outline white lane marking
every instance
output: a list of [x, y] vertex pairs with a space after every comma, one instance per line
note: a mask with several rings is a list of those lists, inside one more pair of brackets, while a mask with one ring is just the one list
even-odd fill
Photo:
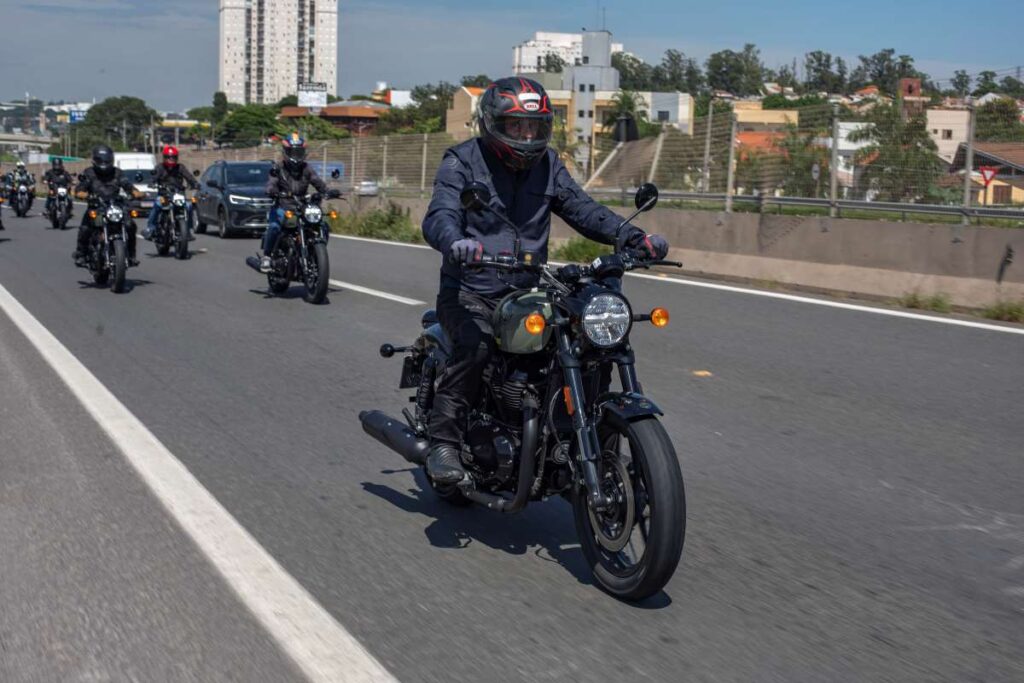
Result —
[[921, 314], [825, 300], [801, 296], [691, 280], [685, 280], [664, 276], [634, 273], [630, 273], [626, 276], [655, 281], [752, 295], [855, 311], [916, 320], [1015, 334], [1024, 334], [1024, 328], [1020, 328], [925, 315]]
[[293, 578], [245, 529], [182, 464], [67, 348], [0, 284], [0, 307], [45, 359], [110, 438], [178, 524], [191, 537], [253, 615], [311, 681], [336, 682], [397, 681], [392, 675]]
[[400, 242], [353, 236], [344, 235], [332, 233], [331, 238], [364, 242], [375, 243], [421, 249], [431, 250], [433, 248], [428, 245], [417, 244]]
[[[952, 325], [1015, 334], [1024, 334], [1023, 328], [960, 320], [867, 306], [837, 302], [807, 297], [692, 280], [684, 280], [663, 275], [652, 275], [628, 272], [625, 276], [656, 281], [752, 295], [855, 311]], [[390, 245], [430, 249], [430, 247], [369, 238], [331, 235], [339, 238]], [[565, 262], [549, 261], [550, 265], [563, 266]]]
[[392, 294], [347, 282], [331, 279], [329, 284], [337, 288], [345, 290], [350, 290], [412, 306], [422, 306], [427, 304], [425, 302], [414, 299]]

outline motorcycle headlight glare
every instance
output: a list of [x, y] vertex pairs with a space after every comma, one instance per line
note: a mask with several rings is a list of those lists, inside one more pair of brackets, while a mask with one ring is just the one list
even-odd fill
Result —
[[174, 205], [179, 207], [184, 206], [185, 202], [185, 196], [180, 194], [174, 194], [172, 200]]
[[304, 213], [304, 218], [309, 223], [320, 223], [323, 217], [323, 213], [320, 207], [314, 206], [306, 206]]
[[632, 313], [628, 304], [622, 297], [612, 294], [598, 294], [591, 299], [585, 307], [582, 319], [584, 333], [591, 343], [599, 347], [611, 347], [622, 342], [629, 330], [632, 319]]
[[107, 209], [106, 213], [106, 217], [107, 221], [116, 223], [122, 221], [124, 216], [123, 211], [120, 207], [112, 206]]

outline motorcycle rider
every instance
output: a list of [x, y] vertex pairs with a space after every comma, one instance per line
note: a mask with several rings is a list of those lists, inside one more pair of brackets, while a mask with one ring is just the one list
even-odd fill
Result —
[[28, 209], [30, 210], [34, 201], [35, 195], [35, 177], [28, 171], [24, 161], [18, 160], [14, 171], [9, 177], [9, 199], [13, 199], [16, 192], [20, 185], [25, 185], [28, 190]]
[[[62, 159], [58, 157], [52, 160], [51, 167], [44, 175], [43, 180], [49, 187], [49, 191], [45, 206], [45, 211], [48, 216], [51, 214], [56, 197], [56, 190], [60, 187], [70, 188], [73, 182], [72, 176], [65, 170]], [[70, 207], [69, 208], [68, 218], [70, 219], [72, 215]]]
[[298, 210], [300, 200], [307, 194], [310, 184], [321, 194], [328, 194], [327, 185], [306, 162], [306, 146], [304, 140], [296, 131], [283, 141], [283, 170], [270, 176], [265, 190], [267, 195], [275, 201], [268, 214], [268, 227], [264, 235], [262, 246], [263, 250], [260, 266], [260, 272], [269, 273], [272, 268], [271, 256], [281, 231], [281, 226], [286, 209]]
[[[157, 168], [155, 177], [153, 182], [156, 186], [170, 189], [174, 192], [184, 192], [187, 187], [195, 190], [199, 188], [199, 184], [184, 165], [178, 162], [178, 150], [174, 146], [168, 145], [162, 149], [162, 165]], [[163, 209], [157, 196], [150, 213], [147, 226], [144, 230], [142, 235], [144, 239], [149, 240], [156, 229], [158, 220]], [[193, 207], [190, 201], [186, 206], [190, 226], [193, 220]], [[194, 236], [190, 235], [190, 239], [194, 239]]]
[[2, 219], [2, 209], [4, 201], [6, 201], [8, 195], [7, 194], [8, 177], [4, 174], [0, 174], [0, 230], [5, 230]]
[[522, 250], [532, 252], [542, 262], [546, 260], [552, 211], [582, 235], [601, 243], [633, 249], [658, 260], [668, 254], [667, 240], [628, 224], [616, 235], [621, 217], [588, 196], [572, 178], [555, 150], [549, 149], [554, 111], [542, 85], [526, 78], [503, 78], [491, 84], [481, 96], [478, 112], [479, 136], [447, 149], [435, 177], [433, 196], [423, 223], [424, 237], [443, 257], [436, 308], [439, 321], [452, 343], [451, 355], [438, 385], [429, 427], [430, 449], [427, 461], [428, 474], [436, 483], [449, 484], [460, 482], [465, 472], [459, 456], [469, 413], [478, 400], [481, 375], [494, 348], [491, 318], [498, 301], [513, 288], [507, 283], [514, 280], [516, 288], [527, 287], [536, 278], [530, 274], [502, 275], [490, 269], [464, 269], [460, 266], [479, 260], [482, 254], [511, 253], [516, 235], [489, 213], [463, 210], [459, 193], [470, 180], [487, 183], [494, 199], [490, 203], [520, 227]]
[[[92, 166], [83, 173], [75, 190], [76, 196], [80, 199], [86, 200], [94, 196], [104, 199], [110, 199], [123, 190], [126, 194], [137, 199], [143, 198], [144, 194], [136, 190], [131, 182], [114, 163], [114, 152], [108, 145], [99, 145], [92, 150]], [[79, 230], [77, 241], [77, 248], [73, 255], [76, 265], [85, 266], [85, 256], [92, 232], [97, 226], [93, 225], [89, 216], [89, 212], [85, 210]], [[136, 233], [137, 227], [129, 214], [126, 218], [125, 228], [127, 235], [127, 257], [130, 265], [136, 266], [140, 263], [136, 259]]]

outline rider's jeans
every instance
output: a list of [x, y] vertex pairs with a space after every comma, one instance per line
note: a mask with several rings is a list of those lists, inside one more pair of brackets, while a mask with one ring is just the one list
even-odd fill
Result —
[[274, 207], [268, 213], [268, 226], [263, 238], [262, 246], [264, 255], [269, 257], [276, 242], [281, 231], [281, 224], [284, 219], [284, 209], [279, 207]]
[[[165, 208], [160, 203], [158, 197], [154, 202], [153, 206], [149, 213], [147, 234], [151, 234], [156, 228], [160, 213], [165, 210], [170, 210], [170, 204]], [[186, 208], [189, 224], [193, 225], [193, 206], [190, 202], [186, 204]]]

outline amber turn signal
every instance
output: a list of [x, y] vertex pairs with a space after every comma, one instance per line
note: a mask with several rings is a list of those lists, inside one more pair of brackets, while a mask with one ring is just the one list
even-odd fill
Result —
[[134, 209], [130, 211], [130, 214], [132, 218], [138, 218], [139, 216], [139, 212]]
[[334, 210], [331, 210], [328, 215], [332, 219], [337, 219], [338, 217], [338, 212]]
[[537, 313], [533, 313], [528, 315], [524, 323], [527, 332], [533, 335], [540, 335], [544, 331], [546, 323], [543, 315]]
[[669, 323], [670, 319], [669, 312], [663, 308], [654, 308], [650, 315], [651, 323], [658, 328], [665, 328]]
[[96, 219], [98, 215], [97, 211], [93, 210], [89, 210], [89, 217], [92, 219]]
[[294, 213], [290, 210], [286, 210], [284, 215], [286, 219], [291, 219], [294, 217]]

